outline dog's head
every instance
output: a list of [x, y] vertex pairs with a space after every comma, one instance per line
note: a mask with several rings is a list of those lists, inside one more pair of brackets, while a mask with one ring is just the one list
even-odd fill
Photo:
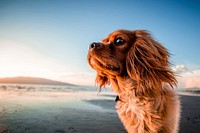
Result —
[[100, 42], [93, 42], [90, 46], [88, 53], [88, 62], [92, 68], [96, 70], [97, 72], [96, 82], [100, 85], [100, 87], [104, 86], [107, 84], [109, 84], [111, 79], [116, 79], [116, 77], [128, 77], [134, 80], [140, 86], [147, 86], [152, 87], [160, 85], [161, 86], [163, 82], [169, 83], [172, 86], [176, 84], [176, 80], [174, 74], [171, 70], [169, 66], [170, 64], [168, 59], [170, 54], [168, 52], [166, 48], [152, 38], [150, 34], [146, 31], [142, 30], [131, 31], [125, 30], [117, 30], [109, 35]]

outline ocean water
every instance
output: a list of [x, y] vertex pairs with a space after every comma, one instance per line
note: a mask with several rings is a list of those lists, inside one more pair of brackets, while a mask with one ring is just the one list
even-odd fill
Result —
[[84, 91], [95, 91], [97, 90], [93, 87], [89, 86], [84, 86], [68, 85], [44, 85], [28, 84], [0, 84], [0, 90], [9, 91], [31, 91], [29, 92], [39, 91], [56, 92], [60, 91], [61, 92], [67, 92]]
[[[94, 87], [76, 86], [56, 86], [48, 85], [8, 84], [1, 84], [0, 87], [0, 133], [59, 133], [57, 132], [68, 133], [75, 132], [75, 130], [71, 131], [73, 129], [80, 130], [78, 132], [89, 133], [94, 131], [87, 132], [94, 127], [98, 127], [101, 123], [105, 123], [105, 121], [111, 121], [108, 123], [113, 123], [112, 119], [117, 119], [117, 123], [121, 126], [121, 124], [117, 116], [115, 109], [115, 94], [105, 89], [99, 94], [99, 90]], [[106, 119], [101, 117], [108, 113], [110, 118]], [[88, 128], [84, 125], [95, 125]], [[115, 124], [111, 124], [115, 129]], [[109, 128], [105, 130], [110, 130]], [[94, 120], [98, 119], [98, 121]]]
[[[27, 84], [0, 84], [0, 98], [3, 93], [3, 92], [18, 93], [22, 94], [23, 93], [40, 92], [47, 92], [62, 93], [62, 92], [66, 94], [67, 92], [71, 93], [80, 92], [94, 92], [94, 94], [98, 95], [103, 93], [104, 96], [104, 92], [114, 95], [114, 92], [113, 94], [108, 86], [108, 88], [104, 88], [100, 90], [98, 87], [92, 86], [85, 86], [67, 85], [45, 85]], [[199, 95], [200, 97], [200, 88], [176, 88], [175, 90], [178, 94], [191, 95]]]
[[176, 88], [175, 90], [178, 94], [182, 95], [195, 96], [200, 96], [200, 88]]
[[[97, 94], [101, 94], [103, 92], [110, 92], [110, 88], [104, 88], [100, 91], [101, 90], [97, 87], [93, 86], [85, 86], [67, 85], [45, 85], [27, 84], [0, 84], [0, 91], [11, 92], [45, 92], [95, 92]], [[200, 88], [175, 88], [175, 90], [178, 94], [179, 93], [187, 95], [193, 94], [194, 95], [200, 95]]]
[[[88, 86], [84, 86], [64, 85], [66, 86], [60, 85], [62, 86], [56, 85], [43, 85], [23, 84], [0, 84], [0, 112], [5, 109], [2, 107], [9, 108], [14, 108], [19, 105], [23, 106], [24, 107], [40, 107], [42, 108], [46, 106], [65, 107], [69, 108], [84, 109], [88, 109], [93, 110], [98, 109], [105, 111], [104, 106], [108, 107], [107, 111], [108, 110], [110, 109], [109, 104], [114, 104], [115, 94], [110, 91], [109, 89], [105, 89], [101, 91], [100, 93], [98, 88]], [[104, 100], [109, 102], [105, 106], [103, 103], [99, 104], [99, 101], [103, 101]]]

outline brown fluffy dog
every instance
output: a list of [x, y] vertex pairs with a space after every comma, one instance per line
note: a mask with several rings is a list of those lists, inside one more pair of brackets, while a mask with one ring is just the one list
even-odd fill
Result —
[[173, 89], [177, 82], [173, 71], [171, 70], [169, 60], [169, 53], [166, 48], [156, 41], [152, 39], [151, 35], [147, 31], [139, 30], [133, 31], [123, 30], [119, 30], [112, 33], [101, 42], [91, 44], [88, 54], [88, 61], [91, 67], [97, 71], [96, 81], [101, 87], [111, 83], [112, 90], [118, 94], [118, 101], [116, 106], [117, 112], [124, 126], [129, 133], [177, 133], [179, 128], [180, 110], [180, 102]]

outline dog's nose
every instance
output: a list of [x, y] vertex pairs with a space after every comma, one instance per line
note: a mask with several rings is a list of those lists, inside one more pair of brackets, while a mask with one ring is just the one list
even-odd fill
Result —
[[94, 42], [90, 44], [89, 48], [92, 49], [100, 46], [102, 44]]

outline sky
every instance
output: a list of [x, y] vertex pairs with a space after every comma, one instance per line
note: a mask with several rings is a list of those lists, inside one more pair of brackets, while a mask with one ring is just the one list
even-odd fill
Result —
[[90, 68], [87, 62], [87, 57], [88, 47], [91, 42], [100, 41], [110, 33], [118, 29], [122, 29], [133, 30], [142, 29], [150, 31], [154, 38], [164, 45], [168, 49], [172, 55], [170, 59], [173, 65], [173, 70], [180, 75], [178, 79], [179, 83], [178, 87], [200, 87], [200, 12], [200, 1], [196, 0], [120, 0], [103, 0], [99, 1], [95, 0], [0, 0], [0, 77], [27, 76], [47, 78], [70, 83], [84, 85], [94, 85], [95, 76], [96, 72]]

